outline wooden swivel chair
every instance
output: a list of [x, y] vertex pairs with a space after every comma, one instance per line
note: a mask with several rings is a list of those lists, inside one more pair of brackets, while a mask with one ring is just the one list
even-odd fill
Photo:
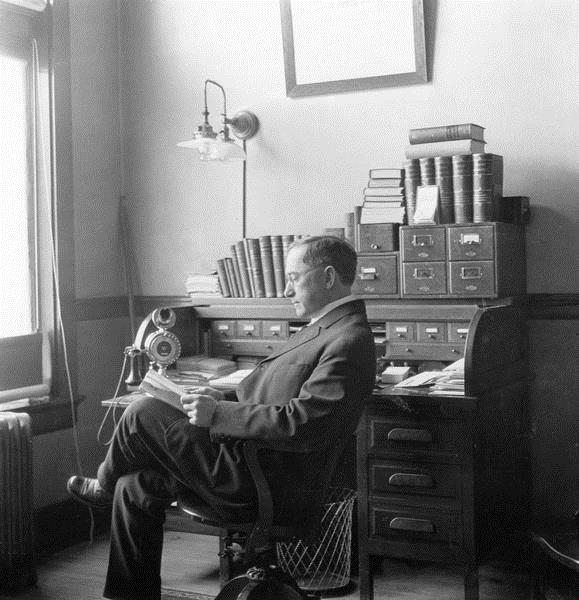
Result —
[[[316, 593], [307, 593], [299, 588], [294, 579], [277, 565], [275, 543], [280, 542], [290, 542], [300, 540], [311, 544], [317, 539], [326, 498], [338, 463], [353, 432], [352, 430], [345, 438], [333, 441], [332, 450], [321, 480], [313, 487], [310, 482], [307, 489], [301, 490], [302, 498], [307, 499], [307, 510], [295, 514], [291, 524], [279, 524], [276, 520], [272, 493], [260, 464], [259, 452], [272, 446], [253, 440], [243, 442], [243, 453], [257, 489], [257, 518], [250, 522], [223, 522], [209, 505], [199, 505], [197, 501], [182, 495], [178, 500], [178, 506], [188, 516], [198, 522], [220, 529], [220, 576], [222, 588], [215, 600], [309, 600], [321, 597]], [[230, 579], [233, 565], [240, 562], [247, 571]], [[314, 452], [310, 455], [313, 461], [329, 454], [325, 449], [323, 453]]]

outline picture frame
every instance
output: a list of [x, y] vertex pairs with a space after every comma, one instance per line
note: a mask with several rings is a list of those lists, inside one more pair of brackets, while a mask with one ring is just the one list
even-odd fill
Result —
[[286, 88], [286, 95], [290, 97], [308, 96], [422, 83], [427, 81], [424, 16], [423, 0], [280, 0], [282, 34]]

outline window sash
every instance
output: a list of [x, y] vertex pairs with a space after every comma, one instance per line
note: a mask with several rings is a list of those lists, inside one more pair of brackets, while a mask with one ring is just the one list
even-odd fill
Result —
[[[10, 331], [7, 327], [0, 329], [0, 403], [14, 399], [15, 393], [22, 397], [46, 395], [49, 386], [43, 380], [48, 380], [50, 372], [50, 351], [47, 334], [40, 331], [38, 295], [39, 284], [38, 259], [38, 199], [36, 175], [41, 166], [37, 164], [36, 140], [37, 116], [37, 78], [32, 49], [33, 39], [41, 37], [42, 25], [42, 15], [12, 5], [0, 0], [0, 53], [7, 57], [24, 61], [26, 65], [26, 153], [25, 160], [27, 165], [26, 184], [26, 206], [28, 214], [26, 219], [28, 244], [28, 268], [30, 308], [27, 315], [28, 323], [26, 329]], [[23, 309], [20, 305], [0, 306], [5, 316], [16, 318], [16, 314]], [[43, 352], [46, 356], [43, 361]]]

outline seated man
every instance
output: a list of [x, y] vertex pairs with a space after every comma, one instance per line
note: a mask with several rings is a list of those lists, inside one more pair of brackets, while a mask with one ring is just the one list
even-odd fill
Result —
[[[372, 390], [375, 376], [375, 356], [373, 336], [367, 321], [364, 303], [350, 294], [356, 271], [356, 253], [349, 244], [335, 237], [321, 236], [302, 239], [291, 246], [287, 255], [285, 296], [290, 299], [299, 318], [310, 319], [309, 324], [293, 336], [284, 347], [265, 358], [236, 390], [238, 401], [227, 401], [219, 390], [204, 387], [182, 397], [183, 412], [153, 397], [133, 402], [123, 414], [96, 479], [73, 476], [68, 483], [68, 490], [77, 499], [94, 507], [113, 505], [110, 552], [104, 597], [118, 600], [160, 600], [160, 570], [165, 510], [183, 490], [209, 505], [225, 519], [250, 520], [255, 514], [256, 492], [240, 447], [240, 440], [255, 439], [271, 443], [272, 452], [264, 462], [266, 476], [273, 488], [274, 498], [290, 497], [296, 479], [315, 482], [325, 464], [308, 462], [308, 454], [315, 450], [332, 452], [336, 439], [352, 429], [359, 419], [364, 399]], [[275, 449], [295, 452], [304, 459], [289, 461]]]

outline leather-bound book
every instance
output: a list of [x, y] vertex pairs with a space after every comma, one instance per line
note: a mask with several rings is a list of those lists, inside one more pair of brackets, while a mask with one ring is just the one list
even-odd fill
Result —
[[484, 127], [470, 123], [465, 124], [447, 125], [423, 128], [410, 129], [409, 134], [409, 141], [411, 145], [447, 141], [466, 139], [470, 139], [484, 142]]
[[273, 257], [271, 239], [269, 235], [259, 237], [259, 242], [260, 254], [263, 276], [265, 297], [270, 298], [276, 297], [276, 287], [273, 262]]

